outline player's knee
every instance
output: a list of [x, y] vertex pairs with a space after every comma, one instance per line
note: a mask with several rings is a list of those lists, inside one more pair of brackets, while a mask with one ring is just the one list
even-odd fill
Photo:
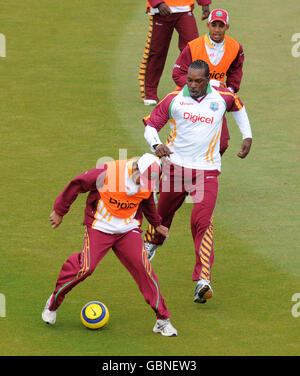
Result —
[[200, 233], [204, 233], [211, 223], [209, 218], [208, 218], [194, 214], [196, 215], [192, 216], [192, 225], [194, 229], [198, 234]]
[[96, 266], [94, 266], [90, 265], [87, 270], [87, 274], [88, 276], [92, 275], [95, 270]]
[[84, 279], [90, 276], [91, 276], [95, 269], [96, 268], [90, 265], [86, 267], [80, 270], [82, 271], [79, 272], [79, 276]]

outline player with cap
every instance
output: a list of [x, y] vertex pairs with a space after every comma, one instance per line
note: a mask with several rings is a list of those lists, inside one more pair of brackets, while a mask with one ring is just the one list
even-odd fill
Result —
[[71, 205], [80, 193], [89, 192], [86, 203], [84, 223], [85, 233], [81, 252], [71, 255], [62, 266], [55, 288], [47, 302], [42, 314], [42, 319], [49, 324], [55, 324], [56, 320], [57, 310], [70, 290], [93, 273], [97, 265], [112, 247], [115, 254], [130, 273], [136, 282], [146, 301], [154, 311], [157, 319], [153, 331], [166, 336], [177, 336], [177, 331], [170, 322], [170, 315], [160, 291], [157, 277], [148, 260], [147, 253], [143, 246], [141, 226], [143, 215], [153, 225], [157, 232], [164, 236], [168, 237], [168, 229], [161, 224], [161, 218], [158, 214], [152, 193], [161, 173], [160, 159], [148, 152], [138, 159], [112, 161], [98, 166], [74, 178], [65, 188], [55, 200], [54, 209], [50, 216], [50, 222], [53, 229], [57, 228], [62, 222], [63, 218], [68, 212]]
[[[187, 73], [189, 65], [192, 61], [201, 60], [205, 61], [209, 65], [210, 75], [210, 81], [212, 86], [227, 87], [233, 93], [237, 93], [239, 90], [243, 74], [244, 53], [242, 45], [234, 39], [225, 34], [229, 28], [229, 16], [227, 11], [223, 9], [215, 9], [210, 13], [207, 25], [208, 29], [208, 33], [197, 38], [188, 43], [177, 59], [173, 69], [172, 76], [175, 83], [181, 88], [186, 84]], [[222, 127], [222, 131], [220, 143], [220, 152], [222, 156], [228, 146], [228, 142], [230, 138], [226, 120], [224, 116]]]

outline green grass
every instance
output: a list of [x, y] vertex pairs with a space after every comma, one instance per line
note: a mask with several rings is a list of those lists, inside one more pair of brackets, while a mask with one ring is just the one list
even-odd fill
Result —
[[[246, 56], [243, 81], [240, 95], [246, 106], [252, 124], [254, 139], [252, 151], [246, 161], [235, 157], [241, 143], [240, 134], [232, 116], [228, 115], [231, 138], [230, 147], [224, 155], [218, 200], [215, 212], [215, 263], [213, 269], [214, 298], [206, 305], [197, 305], [192, 302], [194, 286], [191, 280], [194, 258], [193, 247], [189, 226], [191, 205], [186, 204], [177, 213], [168, 242], [159, 252], [153, 261], [163, 294], [179, 334], [177, 338], [163, 338], [152, 333], [155, 317], [144, 301], [134, 282], [112, 252], [105, 257], [91, 277], [71, 291], [59, 311], [57, 324], [53, 327], [45, 326], [41, 319], [41, 310], [52, 289], [61, 265], [70, 254], [80, 251], [83, 234], [82, 222], [85, 197], [79, 197], [59, 229], [52, 231], [47, 221], [55, 198], [72, 177], [95, 166], [97, 159], [104, 156], [119, 158], [119, 149], [126, 149], [129, 158], [149, 150], [143, 136], [142, 118], [150, 110], [142, 105], [139, 97], [137, 76], [149, 22], [144, 12], [144, 2], [90, 1], [27, 0], [23, 1], [2, 1], [0, 7], [0, 30], [7, 38], [7, 58], [0, 58], [1, 81], [0, 102], [1, 124], [1, 218], [0, 292], [6, 296], [6, 318], [0, 318], [0, 355], [274, 355], [300, 355], [299, 328], [300, 320], [291, 316], [292, 294], [300, 292], [299, 211], [299, 128], [297, 124], [300, 115], [298, 82], [300, 60], [291, 56], [291, 36], [299, 30], [300, 2], [293, 0], [285, 7], [281, 1], [227, 1], [231, 25], [230, 34], [243, 44]], [[84, 329], [79, 318], [80, 309], [88, 300], [101, 299], [109, 308], [111, 317], [108, 326], [95, 332]], [[171, 69], [178, 54], [175, 35], [159, 89], [160, 98], [173, 89]], [[213, 1], [213, 7], [225, 6], [222, 1]], [[200, 33], [205, 32], [205, 24], [199, 22]], [[199, 19], [200, 11], [198, 6], [195, 14]]]

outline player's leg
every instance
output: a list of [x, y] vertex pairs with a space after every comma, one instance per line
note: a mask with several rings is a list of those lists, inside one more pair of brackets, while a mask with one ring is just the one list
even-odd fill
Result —
[[159, 15], [150, 16], [150, 24], [143, 58], [140, 66], [139, 77], [140, 91], [143, 100], [153, 100], [157, 102], [159, 99], [157, 93], [158, 86], [165, 64], [174, 27], [171, 16], [167, 18]]
[[[159, 195], [158, 206], [158, 212], [162, 219], [162, 225], [163, 225], [169, 228], [171, 227], [172, 221], [176, 212], [180, 207], [184, 201], [186, 196], [186, 192], [171, 192], [167, 193], [162, 191]], [[155, 255], [157, 248], [163, 244], [167, 240], [164, 236], [156, 232], [154, 227], [149, 224], [144, 236], [144, 245], [147, 252], [149, 261], [151, 261]]]
[[[160, 192], [159, 197], [157, 209], [158, 209], [158, 212], [162, 219], [162, 225], [166, 226], [166, 227], [170, 228], [175, 214], [176, 212], [181, 206], [184, 201], [186, 196], [186, 192], [170, 192], [168, 193], [164, 192]], [[162, 245], [165, 240], [165, 237], [155, 232], [152, 225], [147, 231], [147, 236], [145, 233], [145, 239], [148, 239], [155, 244]]]
[[[162, 219], [162, 225], [170, 228], [176, 211], [180, 208], [185, 199], [187, 194], [184, 188], [183, 180], [184, 170], [182, 167], [166, 162], [163, 167], [163, 172], [160, 183], [160, 191], [157, 209]], [[149, 225], [144, 237], [144, 242], [148, 255], [149, 261], [154, 257], [157, 247], [163, 244], [166, 238], [156, 232], [153, 226]]]
[[[167, 161], [163, 164], [162, 175], [160, 181], [159, 196], [157, 208], [158, 212], [162, 219], [162, 225], [170, 228], [174, 216], [176, 212], [181, 206], [185, 199], [187, 195], [184, 185], [183, 181], [184, 169], [180, 166], [175, 165]], [[144, 242], [148, 242], [159, 245], [162, 245], [165, 240], [163, 236], [155, 232], [153, 226], [149, 225], [144, 237]]]
[[156, 314], [158, 324], [155, 327], [155, 331], [167, 336], [172, 336], [177, 335], [177, 330], [170, 324], [170, 315], [160, 291], [158, 279], [148, 259], [147, 254], [143, 246], [141, 234], [141, 230], [135, 229], [123, 235], [114, 243], [113, 249], [116, 255], [132, 276], [137, 284], [146, 301]]
[[194, 16], [192, 12], [183, 12], [185, 13], [180, 13], [175, 25], [175, 29], [177, 30], [179, 36], [178, 41], [178, 47], [181, 52], [185, 47], [186, 47], [187, 43], [194, 39], [198, 38], [199, 35], [196, 21]]
[[[213, 232], [212, 217], [216, 202], [218, 189], [218, 171], [214, 170], [215, 171], [205, 171], [204, 176], [204, 192], [202, 202], [195, 202], [194, 205], [191, 216], [191, 229], [195, 247], [195, 256], [196, 260], [193, 275], [193, 281], [199, 281], [196, 288], [194, 301], [202, 303], [212, 296], [212, 290], [210, 286], [211, 276], [211, 269], [214, 261], [213, 238]], [[195, 295], [204, 295], [199, 297]]]
[[85, 227], [85, 232], [83, 244], [81, 252], [71, 255], [62, 266], [61, 270], [58, 277], [55, 288], [47, 302], [45, 308], [49, 311], [56, 311], [63, 301], [67, 293], [86, 278], [91, 275], [100, 261], [105, 255], [111, 247], [113, 240], [110, 235], [101, 232], [90, 228]]

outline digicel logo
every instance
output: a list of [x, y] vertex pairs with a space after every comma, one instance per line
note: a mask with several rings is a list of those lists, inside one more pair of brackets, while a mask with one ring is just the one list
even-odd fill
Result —
[[213, 124], [214, 117], [207, 117], [201, 116], [201, 114], [196, 115], [192, 113], [188, 112], [184, 112], [184, 119], [186, 120], [190, 119], [193, 123], [199, 122], [209, 124]]
[[211, 71], [209, 75], [210, 79], [220, 80], [222, 81], [225, 76], [225, 73], [224, 72], [220, 73], [215, 71], [212, 72]]
[[119, 200], [115, 199], [111, 197], [110, 196], [109, 202], [113, 205], [117, 205], [115, 206], [119, 209], [126, 209], [133, 208], [137, 206], [137, 204], [130, 202], [127, 199], [127, 203], [126, 201], [122, 202]]

